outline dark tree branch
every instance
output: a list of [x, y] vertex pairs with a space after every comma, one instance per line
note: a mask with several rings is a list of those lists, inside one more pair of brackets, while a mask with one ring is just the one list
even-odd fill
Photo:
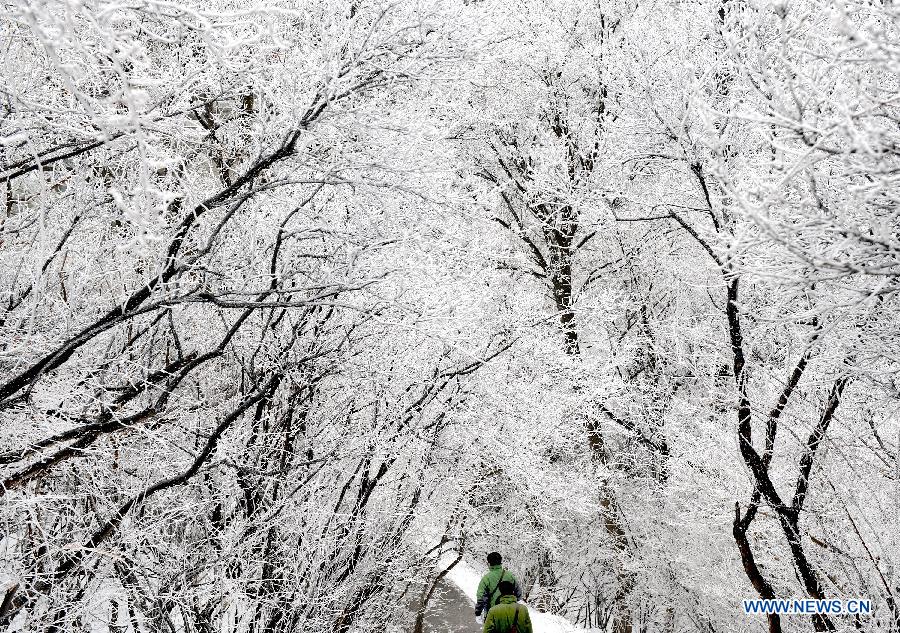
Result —
[[[130, 295], [128, 299], [82, 330], [25, 370], [0, 386], [0, 408], [7, 406], [18, 392], [35, 384], [42, 374], [57, 368], [64, 363], [81, 347], [96, 336], [131, 318], [135, 310], [149, 298], [156, 288], [171, 280], [184, 269], [178, 262], [178, 255], [188, 235], [199, 219], [206, 213], [229, 202], [271, 167], [293, 154], [300, 136], [322, 113], [330, 101], [318, 95], [302, 118], [297, 128], [285, 135], [280, 145], [273, 151], [259, 159], [228, 186], [199, 204], [183, 218], [169, 243], [162, 272], [141, 288]], [[183, 200], [179, 199], [170, 204], [170, 211], [180, 209]], [[231, 213], [248, 199], [245, 194], [232, 209]]]
[[705, 250], [719, 267], [723, 267], [723, 262], [706, 241], [701, 237], [697, 231], [678, 214], [670, 210], [669, 217], [674, 220], [695, 239], [700, 246]]
[[821, 332], [821, 327], [816, 320], [814, 330], [804, 351], [793, 370], [767, 420], [766, 435], [766, 443], [763, 458], [764, 465], [767, 470], [774, 453], [774, 446], [777, 433], [778, 420], [788, 403], [805, 370]]
[[630, 432], [632, 436], [636, 438], [638, 442], [653, 452], [665, 457], [669, 457], [669, 449], [665, 440], [657, 440], [647, 437], [637, 426], [634, 422], [620, 417], [614, 414], [610, 409], [600, 402], [596, 402], [597, 406], [607, 417], [618, 425]]
[[807, 495], [809, 484], [809, 479], [817, 450], [825, 436], [839, 404], [843, 392], [849, 380], [848, 376], [840, 376], [833, 384], [829, 393], [825, 408], [816, 425], [807, 440], [806, 447], [800, 461], [799, 468], [800, 472], [797, 481], [793, 500], [791, 505], [794, 513], [799, 514], [803, 507]]
[[[764, 577], [755, 560], [747, 535], [748, 528], [756, 513], [757, 505], [751, 505], [746, 514], [742, 517], [739, 503], [735, 503], [735, 517], [733, 523], [733, 535], [738, 547], [745, 573], [759, 596], [763, 599], [775, 599], [775, 593], [770, 583]], [[781, 625], [779, 613], [769, 613], [767, 617], [769, 633], [781, 633]]]

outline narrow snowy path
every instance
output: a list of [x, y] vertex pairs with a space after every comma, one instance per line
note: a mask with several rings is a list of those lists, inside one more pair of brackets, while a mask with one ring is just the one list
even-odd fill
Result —
[[480, 633], [482, 629], [476, 622], [474, 618], [474, 604], [457, 585], [442, 579], [438, 584], [435, 594], [430, 601], [424, 620], [424, 633]]

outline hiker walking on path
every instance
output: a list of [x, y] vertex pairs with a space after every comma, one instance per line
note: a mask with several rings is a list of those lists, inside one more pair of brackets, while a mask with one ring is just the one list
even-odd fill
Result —
[[518, 582], [512, 574], [502, 567], [502, 556], [497, 552], [492, 552], [486, 557], [490, 570], [482, 577], [477, 590], [477, 601], [475, 607], [475, 613], [477, 621], [484, 613], [486, 614], [493, 606], [497, 604], [501, 595], [500, 586], [501, 582], [508, 582], [513, 586], [508, 595], [513, 596], [517, 599], [521, 598], [522, 593]]
[[504, 579], [499, 584], [498, 590], [500, 594], [497, 604], [488, 611], [484, 624], [483, 633], [534, 633], [527, 606], [518, 604], [516, 594], [517, 588], [514, 583]]

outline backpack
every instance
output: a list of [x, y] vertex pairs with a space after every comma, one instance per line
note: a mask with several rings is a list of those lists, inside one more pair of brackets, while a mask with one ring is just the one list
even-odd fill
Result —
[[515, 609], [515, 613], [511, 627], [509, 630], [509, 633], [519, 633], [517, 625], [517, 621], [519, 612], [519, 605], [516, 605]]
[[494, 593], [498, 592], [499, 585], [503, 580], [505, 576], [506, 570], [502, 569], [501, 575], [496, 584], [494, 588], [487, 592], [487, 598], [486, 611], [490, 610], [493, 605], [492, 605]]

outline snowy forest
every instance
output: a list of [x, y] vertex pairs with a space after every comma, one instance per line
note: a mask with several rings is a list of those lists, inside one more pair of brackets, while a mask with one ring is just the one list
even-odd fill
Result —
[[[538, 633], [562, 630], [625, 633], [849, 631], [900, 632], [900, 4], [882, 0], [5, 0], [0, 19], [0, 630], [6, 633], [430, 633], [425, 615], [459, 569], [483, 573], [485, 555], [495, 549], [520, 581]], [[745, 614], [741, 601], [757, 598], [869, 599], [871, 614]]]

